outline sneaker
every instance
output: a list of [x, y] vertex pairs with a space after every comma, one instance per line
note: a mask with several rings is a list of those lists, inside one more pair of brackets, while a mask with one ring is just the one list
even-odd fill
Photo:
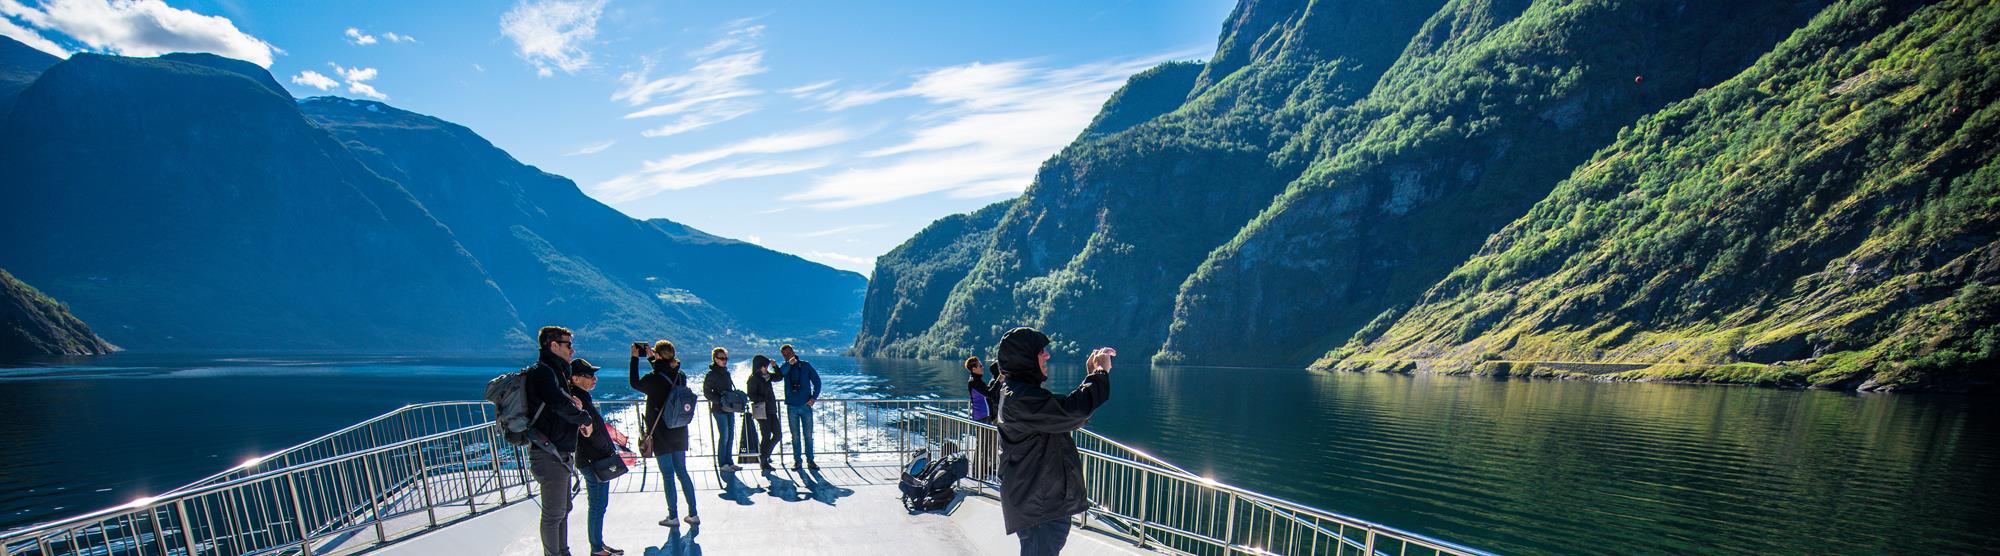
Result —
[[601, 549], [591, 553], [591, 556], [615, 556], [622, 553], [612, 551], [607, 548]]
[[766, 463], [760, 465], [762, 472], [773, 472], [777, 469], [770, 464]]
[[809, 462], [806, 469], [817, 471], [821, 468], [814, 462]]
[[696, 515], [691, 515], [685, 518], [686, 523], [692, 526], [698, 526], [700, 523], [700, 518]]
[[678, 527], [680, 522], [679, 517], [671, 515], [657, 523], [661, 526], [670, 527]]
[[723, 471], [732, 473], [740, 471], [742, 469], [739, 465], [733, 464], [728, 464], [721, 468]]
[[614, 548], [607, 546], [602, 549], [616, 555], [621, 555], [626, 553], [621, 549]]

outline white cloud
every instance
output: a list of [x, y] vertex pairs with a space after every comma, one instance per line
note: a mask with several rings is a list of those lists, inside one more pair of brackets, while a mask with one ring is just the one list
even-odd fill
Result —
[[600, 184], [595, 190], [616, 202], [641, 198], [669, 190], [683, 189], [736, 179], [788, 174], [818, 169], [830, 165], [832, 161], [824, 158], [775, 160], [761, 159], [723, 164], [712, 164], [725, 159], [748, 155], [776, 155], [813, 150], [839, 144], [855, 136], [845, 129], [829, 128], [763, 136], [708, 150], [677, 154], [660, 159], [645, 162], [640, 171], [624, 174]]
[[797, 237], [802, 238], [812, 238], [853, 233], [880, 229], [888, 227], [888, 224], [882, 223], [875, 223], [871, 224], [862, 224], [843, 226], [830, 229], [816, 231], [799, 234]]
[[606, 140], [582, 146], [564, 155], [565, 156], [579, 156], [596, 154], [602, 152], [615, 144], [616, 140]]
[[0, 12], [31, 27], [60, 33], [93, 50], [131, 56], [154, 56], [174, 52], [198, 52], [211, 53], [246, 61], [268, 68], [272, 64], [275, 47], [241, 31], [228, 19], [170, 7], [160, 0], [48, 0], [35, 7], [26, 6], [15, 0], [0, 0]]
[[376, 44], [378, 41], [375, 36], [363, 33], [359, 29], [350, 27], [345, 30], [345, 35], [350, 43], [363, 46]]
[[310, 70], [306, 70], [291, 78], [290, 82], [294, 84], [311, 87], [324, 91], [330, 90], [339, 86], [339, 82], [315, 71]]
[[[32, 48], [60, 58], [65, 58], [69, 55], [68, 51], [47, 38], [32, 30], [19, 25], [10, 19], [0, 17], [0, 36], [5, 36], [18, 41]], [[0, 8], [4, 8], [8, 4], [0, 3]]]
[[557, 69], [571, 75], [590, 64], [590, 54], [583, 46], [596, 36], [596, 26], [604, 8], [605, 0], [521, 0], [501, 17], [500, 24], [502, 33], [516, 43], [518, 55], [535, 66], [539, 76], [548, 77]]
[[912, 119], [920, 124], [904, 141], [862, 153], [863, 160], [874, 162], [817, 178], [807, 189], [785, 196], [782, 200], [808, 202], [820, 209], [845, 208], [882, 203], [925, 194], [942, 193], [958, 197], [978, 197], [1021, 192], [1030, 184], [1041, 163], [1074, 139], [1099, 111], [1104, 101], [1135, 73], [1185, 53], [1048, 69], [1026, 61], [966, 64], [925, 72], [904, 87], [836, 90], [823, 86], [802, 96], [819, 101], [822, 109], [834, 111], [906, 97], [922, 102], [925, 110]]
[[823, 81], [783, 90], [784, 93], [799, 98], [809, 98], [810, 94], [830, 87], [840, 81], [836, 79]]
[[754, 245], [760, 246], [764, 245], [763, 240], [760, 236], [754, 235], [749, 235], [744, 238], [745, 241]]
[[803, 255], [809, 259], [819, 260], [836, 266], [840, 266], [850, 269], [860, 268], [862, 272], [866, 272], [874, 267], [875, 257], [859, 257], [835, 252], [809, 251]]
[[378, 77], [378, 71], [374, 68], [349, 68], [340, 66], [336, 64], [330, 64], [338, 75], [346, 82], [348, 92], [380, 100], [387, 100], [389, 96], [376, 89], [372, 84], [366, 83]]
[[674, 121], [643, 131], [643, 136], [663, 137], [695, 130], [731, 120], [754, 112], [758, 106], [746, 100], [762, 93], [746, 83], [748, 77], [767, 72], [762, 63], [763, 51], [756, 48], [756, 40], [761, 37], [763, 26], [743, 26], [748, 22], [739, 20], [723, 38], [688, 55], [697, 62], [685, 72], [657, 78], [650, 78], [651, 62], [639, 71], [626, 73], [619, 78], [625, 85], [610, 98], [634, 107], [646, 106], [625, 115], [628, 120], [672, 116]]
[[398, 43], [412, 43], [417, 42], [415, 38], [408, 35], [405, 35], [392, 32], [385, 32], [381, 35], [383, 39]]

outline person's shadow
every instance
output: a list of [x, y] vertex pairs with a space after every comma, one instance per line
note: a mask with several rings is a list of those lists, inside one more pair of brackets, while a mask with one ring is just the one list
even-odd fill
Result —
[[790, 502], [802, 501], [797, 483], [782, 477], [772, 471], [764, 471], [762, 474], [768, 486], [764, 490], [771, 496]]
[[828, 505], [836, 505], [836, 501], [840, 498], [854, 494], [853, 490], [836, 486], [827, 481], [823, 475], [817, 470], [807, 470], [800, 475], [800, 479], [810, 492], [810, 498]]
[[753, 505], [752, 496], [757, 493], [764, 492], [765, 488], [752, 486], [742, 482], [734, 473], [724, 473], [722, 477], [723, 491], [717, 495], [720, 498], [733, 501], [740, 505]]
[[658, 547], [648, 546], [643, 552], [643, 556], [699, 556], [703, 553], [700, 545], [694, 541], [700, 530], [698, 525], [689, 527], [685, 536], [680, 528], [670, 528], [668, 540]]

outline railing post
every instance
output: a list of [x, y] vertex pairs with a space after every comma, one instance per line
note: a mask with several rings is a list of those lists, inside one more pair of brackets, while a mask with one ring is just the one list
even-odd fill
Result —
[[[167, 555], [168, 551], [164, 534], [160, 522], [161, 510], [156, 506], [149, 509], [147, 514], [155, 536], [155, 545], [163, 556]], [[0, 544], [0, 549], [4, 549], [4, 544]], [[11, 555], [11, 552], [6, 553]]]
[[436, 504], [428, 478], [427, 467], [421, 460], [421, 450], [417, 447], [412, 447], [412, 456], [410, 460], [415, 468], [424, 498], [424, 507], [426, 511], [430, 528], [437, 528]]
[[373, 526], [378, 538], [378, 543], [386, 543], [386, 538], [380, 510], [381, 498], [380, 494], [377, 490], [378, 486], [377, 477], [371, 457], [363, 456], [363, 462], [365, 479], [368, 483], [368, 500], [372, 516]]
[[193, 529], [193, 525], [189, 520], [185, 505], [185, 500], [177, 500], [175, 503], [175, 510], [180, 527], [182, 531], [187, 551], [187, 556], [196, 556], [198, 552]]
[[[1365, 541], [1364, 556], [1371, 556], [1375, 553], [1374, 549], [1377, 535], [1376, 530], [1374, 525], [1370, 524], [1365, 528]], [[1405, 550], [1407, 547], [1407, 539], [1405, 542]]]
[[1143, 549], [1147, 547], [1147, 540], [1146, 527], [1148, 523], [1149, 509], [1149, 497], [1151, 472], [1142, 469], [1137, 471], [1141, 474], [1141, 486], [1139, 498], [1139, 506], [1137, 514], [1138, 520], [1138, 542], [1137, 546]]
[[487, 441], [490, 462], [494, 476], [495, 485], [499, 495], [501, 506], [508, 504], [506, 492], [507, 486], [501, 474], [501, 467], [497, 447], [503, 440], [494, 438], [495, 428], [488, 428]]
[[313, 552], [310, 543], [310, 533], [303, 519], [303, 511], [300, 500], [294, 473], [286, 473], [286, 482], [291, 495], [292, 517], [300, 536], [299, 542], [303, 556], [312, 556]]
[[1224, 538], [1225, 552], [1234, 552], [1235, 543], [1233, 535], [1236, 516], [1237, 495], [1232, 491], [1230, 494], [1230, 501], [1226, 509], [1227, 513], [1226, 526]]
[[469, 459], [466, 455], [463, 441], [461, 440], [456, 451], [459, 457], [461, 467], [459, 472], [466, 491], [467, 505], [471, 513], [476, 514], [478, 510], [476, 503], [476, 493], [473, 484], [470, 479], [469, 463]]

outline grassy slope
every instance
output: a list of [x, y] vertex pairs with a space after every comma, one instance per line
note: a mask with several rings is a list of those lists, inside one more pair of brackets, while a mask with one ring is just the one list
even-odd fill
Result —
[[1385, 315], [1319, 364], [1363, 368], [1372, 360], [1424, 360], [1427, 369], [1469, 371], [1487, 360], [1625, 361], [1657, 365], [1609, 376], [1880, 388], [1965, 388], [1990, 383], [1995, 358], [2000, 272], [2000, 168], [1994, 160], [2000, 115], [1993, 98], [2000, 93], [2000, 7], [1988, 2], [1943, 2], [1919, 8], [1910, 2], [1852, 1], [1832, 7], [1741, 75], [1648, 117], [1576, 169], [1549, 197], [1488, 241], [1478, 254], [1454, 270], [1404, 315]]

